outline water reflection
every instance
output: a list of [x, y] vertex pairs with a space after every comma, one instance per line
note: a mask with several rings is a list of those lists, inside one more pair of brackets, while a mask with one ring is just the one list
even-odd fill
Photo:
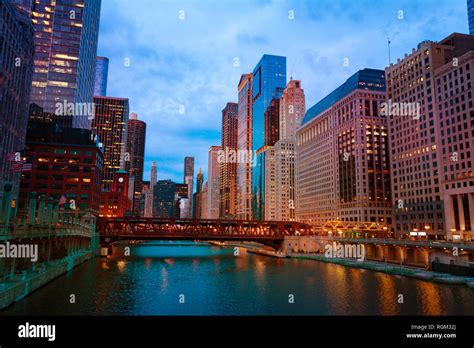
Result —
[[[473, 315], [474, 292], [466, 287], [438, 284], [309, 260], [277, 259], [251, 254], [241, 248], [239, 256], [235, 256], [233, 248], [211, 247], [203, 243], [181, 242], [177, 243], [153, 242], [132, 246], [130, 258], [120, 254], [109, 259], [95, 259], [73, 270], [68, 277], [60, 277], [0, 314], [104, 315], [414, 315], [418, 314], [431, 315]], [[73, 292], [79, 300], [75, 305], [65, 305], [66, 299]], [[184, 305], [178, 302], [178, 294], [184, 294], [186, 299]], [[295, 295], [295, 303], [289, 303], [289, 294]], [[398, 303], [398, 294], [403, 294], [403, 304]]]

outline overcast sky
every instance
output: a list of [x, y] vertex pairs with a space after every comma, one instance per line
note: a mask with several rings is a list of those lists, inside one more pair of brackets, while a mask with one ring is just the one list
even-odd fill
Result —
[[[453, 32], [468, 33], [466, 0], [311, 0], [307, 1], [205, 0], [194, 1], [156, 0], [102, 0], [101, 23], [98, 54], [110, 58], [110, 65], [107, 95], [130, 98], [130, 112], [136, 112], [147, 124], [145, 180], [149, 180], [152, 161], [157, 161], [158, 178], [183, 182], [184, 156], [195, 156], [195, 175], [202, 166], [207, 181], [207, 156], [210, 145], [220, 145], [221, 112], [227, 101], [237, 101], [237, 84], [241, 74], [251, 72], [263, 53], [287, 56], [287, 77], [302, 80], [308, 109], [358, 70], [366, 67], [384, 69], [388, 62], [387, 37], [390, 37], [392, 62], [402, 56], [424, 40], [438, 41]], [[349, 64], [344, 66], [345, 57]]]

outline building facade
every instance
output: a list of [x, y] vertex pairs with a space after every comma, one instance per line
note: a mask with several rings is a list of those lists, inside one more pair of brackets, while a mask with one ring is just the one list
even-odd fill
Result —
[[265, 161], [264, 142], [265, 138], [264, 133], [264, 113], [273, 98], [279, 98], [286, 85], [286, 57], [270, 55], [264, 55], [253, 70], [252, 89], [252, 149], [257, 155], [256, 164], [252, 169], [252, 218], [258, 220], [263, 219], [265, 210], [265, 195], [264, 188], [265, 170], [264, 165]]
[[275, 219], [279, 221], [295, 221], [296, 217], [295, 167], [296, 145], [296, 130], [300, 127], [306, 111], [305, 96], [304, 91], [301, 87], [301, 81], [291, 79], [287, 85], [279, 101], [279, 140], [274, 144], [275, 160]]
[[[438, 42], [426, 41], [421, 43], [402, 59], [386, 68], [387, 96], [391, 106], [405, 107], [402, 113], [389, 110], [390, 116], [388, 120], [390, 140], [394, 224], [396, 235], [407, 236], [415, 232], [422, 232], [432, 239], [472, 239], [471, 222], [474, 218], [472, 155], [473, 129], [470, 120], [474, 116], [472, 88], [474, 36], [461, 34], [453, 34]], [[420, 110], [414, 114], [407, 106]]]
[[265, 202], [264, 220], [268, 221], [272, 221], [276, 220], [276, 175], [275, 154], [275, 150], [273, 146], [266, 146], [264, 151], [265, 155], [265, 161], [264, 165], [265, 169], [264, 186], [265, 198]]
[[103, 154], [90, 130], [70, 128], [63, 128], [59, 125], [52, 123], [30, 122], [28, 129], [25, 157], [32, 160], [32, 170], [22, 173], [20, 200], [20, 209], [26, 211], [31, 193], [35, 192], [38, 196], [44, 195], [46, 200], [52, 199], [60, 203], [64, 210], [77, 214], [84, 214], [89, 213], [96, 216], [99, 214], [99, 206], [101, 190], [101, 182], [103, 170]]
[[121, 169], [125, 169], [125, 156], [127, 141], [127, 129], [129, 117], [129, 100], [125, 98], [104, 97], [94, 96], [95, 110], [95, 117], [92, 123], [92, 132], [97, 135], [99, 141], [102, 145], [104, 150], [104, 173], [102, 181], [103, 182], [102, 189], [105, 191], [111, 190], [112, 186], [114, 173]]
[[251, 201], [251, 185], [252, 169], [254, 158], [252, 148], [252, 84], [253, 74], [243, 74], [239, 82], [238, 89], [238, 114], [237, 149], [239, 153], [246, 154], [246, 161], [238, 161], [237, 166], [237, 192], [236, 219], [250, 220], [252, 218]]
[[328, 222], [335, 221], [350, 223], [371, 223], [391, 224], [391, 206], [387, 120], [380, 110], [385, 100], [385, 79], [383, 70], [363, 69], [352, 76], [343, 84], [307, 111], [301, 127], [297, 132], [296, 165], [296, 208], [297, 220], [306, 222], [320, 229]]
[[192, 218], [192, 206], [194, 186], [194, 157], [185, 157], [184, 164], [184, 182], [188, 188], [188, 192], [187, 196], [188, 202], [184, 211], [183, 212], [184, 215], [183, 218]]
[[101, 193], [100, 198], [99, 216], [112, 218], [125, 216], [132, 213], [132, 202], [129, 198], [128, 192], [129, 190], [129, 176], [127, 172], [123, 170], [120, 170], [114, 173], [113, 180], [112, 189], [109, 191]]
[[34, 37], [33, 28], [27, 16], [21, 11], [11, 5], [10, 0], [0, 0], [0, 21], [2, 25], [0, 33], [0, 198], [4, 195], [5, 184], [10, 185], [13, 199], [17, 202], [19, 190], [20, 173], [13, 171], [13, 161], [9, 160], [9, 156], [18, 152], [24, 150], [29, 113], [29, 100], [32, 80], [34, 47], [33, 41]]
[[235, 156], [231, 156], [232, 153], [236, 153], [237, 147], [238, 104], [229, 102], [222, 111], [222, 137], [221, 146], [224, 152], [230, 155], [228, 156], [219, 156], [220, 174], [220, 203], [219, 214], [220, 218], [232, 218], [235, 216], [237, 201], [237, 166], [238, 158]]
[[170, 180], [159, 180], [154, 187], [153, 201], [153, 217], [158, 218], [171, 218], [175, 217], [176, 189], [176, 183]]
[[98, 56], [96, 59], [95, 81], [94, 84], [94, 96], [107, 96], [107, 85], [108, 77], [109, 63], [109, 59], [105, 57]]
[[[80, 0], [35, 0], [35, 1], [21, 1], [21, 6], [31, 14], [35, 33], [35, 52], [34, 69], [31, 96], [31, 102], [43, 108], [44, 112], [57, 114], [61, 123], [66, 126], [90, 129], [93, 116], [93, 98], [98, 37], [100, 16], [101, 0], [92, 1]], [[64, 104], [68, 107], [66, 111], [60, 106]], [[74, 108], [69, 108], [70, 102]]]
[[208, 175], [207, 196], [207, 200], [206, 219], [219, 219], [220, 199], [220, 166], [218, 158], [221, 150], [221, 146], [211, 146], [208, 153]]
[[204, 176], [201, 168], [200, 167], [197, 176], [197, 181], [196, 191], [193, 196], [193, 218], [198, 219], [201, 217], [202, 211], [202, 207], [201, 203], [202, 199], [202, 191], [204, 180]]
[[146, 123], [138, 119], [137, 113], [132, 113], [128, 122], [127, 131], [127, 146], [126, 157], [126, 168], [133, 182], [132, 192], [134, 197], [132, 204], [132, 209], [135, 214], [139, 215], [140, 205], [140, 201], [142, 190], [144, 165], [146, 130]]

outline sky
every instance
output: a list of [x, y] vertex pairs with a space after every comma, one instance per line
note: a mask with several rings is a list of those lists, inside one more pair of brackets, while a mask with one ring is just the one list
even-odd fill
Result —
[[307, 110], [337, 87], [358, 70], [365, 68], [384, 69], [388, 64], [388, 37], [391, 42], [390, 49], [392, 62], [408, 53], [423, 40], [439, 41], [453, 32], [468, 33], [467, 7], [466, 0], [310, 0], [238, 0], [102, 0], [98, 55], [108, 57], [110, 61], [107, 96], [130, 98], [130, 112], [136, 112], [139, 118], [147, 123], [147, 130], [144, 180], [149, 180], [152, 162], [157, 161], [158, 180], [169, 179], [183, 183], [184, 156], [195, 156], [195, 176], [201, 167], [207, 180], [208, 147], [220, 144], [222, 110], [227, 102], [237, 102], [237, 87], [241, 74], [251, 72], [264, 53], [287, 56], [287, 77], [300, 80], [306, 96]]

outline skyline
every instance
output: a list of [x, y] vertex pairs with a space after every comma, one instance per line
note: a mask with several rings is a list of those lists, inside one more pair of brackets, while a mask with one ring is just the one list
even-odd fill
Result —
[[[453, 32], [468, 33], [466, 4], [465, 0], [439, 1], [436, 7], [427, 12], [423, 2], [415, 3], [408, 1], [384, 1], [384, 7], [373, 8], [368, 1], [353, 3], [346, 1], [312, 3], [307, 1], [283, 1], [238, 2], [238, 12], [234, 6], [207, 1], [198, 4], [163, 2], [141, 0], [142, 6], [122, 0], [104, 2], [101, 17], [98, 55], [110, 58], [108, 96], [130, 98], [130, 111], [138, 113], [138, 118], [148, 123], [149, 128], [145, 158], [144, 180], [149, 180], [152, 161], [157, 161], [158, 179], [171, 179], [179, 183], [183, 175], [182, 160], [187, 156], [195, 156], [197, 169], [201, 167], [207, 180], [207, 155], [210, 145], [220, 145], [221, 113], [227, 102], [237, 102], [237, 86], [241, 73], [250, 73], [263, 54], [287, 56], [287, 78], [299, 79], [306, 92], [308, 109], [358, 70], [365, 68], [384, 69], [388, 64], [387, 37], [391, 42], [391, 61], [395, 62], [423, 40], [437, 41]], [[324, 33], [308, 41], [300, 32]], [[281, 26], [269, 25], [280, 18]], [[344, 66], [344, 58], [349, 58], [349, 66]], [[234, 66], [235, 58], [239, 59], [239, 67]], [[180, 114], [180, 105], [184, 105], [184, 114]], [[128, 57], [131, 66], [124, 66]], [[292, 10], [295, 18], [289, 19]]]

